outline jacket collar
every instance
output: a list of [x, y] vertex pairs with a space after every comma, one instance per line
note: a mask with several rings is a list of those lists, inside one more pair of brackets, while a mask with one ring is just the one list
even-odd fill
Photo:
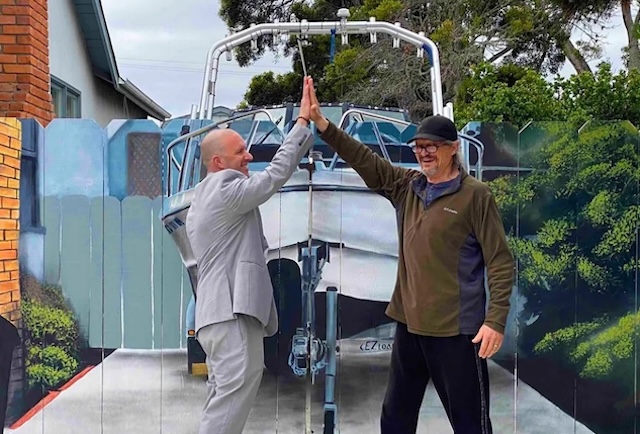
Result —
[[[414, 193], [420, 197], [422, 201], [426, 201], [427, 188], [429, 184], [427, 177], [421, 171], [417, 178], [414, 179], [411, 186]], [[459, 167], [459, 173], [457, 177], [453, 179], [453, 181], [449, 187], [443, 192], [442, 191], [442, 196], [454, 193], [458, 191], [461, 187], [461, 185], [464, 180], [468, 175], [463, 166], [461, 164]]]

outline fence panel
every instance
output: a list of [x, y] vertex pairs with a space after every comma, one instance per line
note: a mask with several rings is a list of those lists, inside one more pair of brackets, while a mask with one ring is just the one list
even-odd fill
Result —
[[88, 336], [88, 331], [91, 289], [94, 283], [91, 279], [91, 259], [90, 216], [89, 199], [84, 196], [72, 196], [62, 197], [60, 208], [61, 213], [60, 278], [64, 295], [70, 300], [80, 324], [80, 331], [84, 336]]
[[44, 199], [44, 218], [47, 229], [45, 237], [45, 279], [47, 283], [60, 285], [76, 314], [83, 334], [87, 338], [90, 347], [151, 349], [168, 348], [182, 348], [187, 344], [183, 338], [185, 313], [191, 294], [188, 277], [174, 242], [166, 232], [158, 217], [162, 203], [162, 198], [151, 199], [138, 196], [126, 198], [122, 201], [110, 196], [90, 198], [86, 196], [73, 195], [60, 198], [48, 197]]

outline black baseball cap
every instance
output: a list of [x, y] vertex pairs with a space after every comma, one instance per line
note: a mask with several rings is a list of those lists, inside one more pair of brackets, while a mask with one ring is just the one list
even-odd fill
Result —
[[411, 139], [407, 140], [409, 144], [417, 139], [426, 139], [434, 141], [454, 141], [458, 139], [458, 132], [453, 122], [447, 117], [440, 115], [432, 115], [422, 120], [418, 127], [416, 134]]

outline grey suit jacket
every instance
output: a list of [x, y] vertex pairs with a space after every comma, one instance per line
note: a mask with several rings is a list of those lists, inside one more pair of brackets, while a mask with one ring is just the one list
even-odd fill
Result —
[[266, 264], [265, 255], [268, 245], [264, 235], [259, 207], [278, 191], [292, 175], [303, 156], [307, 153], [313, 141], [312, 132], [307, 128], [294, 125], [266, 169], [249, 177], [238, 171], [229, 169], [209, 174], [196, 186], [186, 221], [186, 231], [197, 262], [198, 274], [196, 312], [196, 333], [204, 326], [234, 319], [238, 313], [256, 317], [265, 326], [265, 336], [274, 336], [278, 327], [278, 320], [270, 277]]

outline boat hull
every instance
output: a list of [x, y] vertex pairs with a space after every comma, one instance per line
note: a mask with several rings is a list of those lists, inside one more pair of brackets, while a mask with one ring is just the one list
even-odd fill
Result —
[[[394, 208], [386, 198], [369, 190], [359, 176], [354, 171], [319, 171], [314, 173], [312, 185], [313, 195], [309, 194], [309, 174], [305, 169], [295, 172], [281, 190], [260, 206], [265, 236], [269, 245], [267, 260], [286, 258], [298, 262], [298, 244], [308, 241], [310, 231], [313, 239], [333, 243], [339, 243], [342, 247], [331, 248], [329, 261], [322, 270], [322, 278], [317, 288], [321, 292], [332, 286], [338, 288], [339, 292], [352, 298], [375, 301], [389, 301], [395, 284], [397, 265], [397, 222]], [[177, 246], [183, 262], [189, 273], [193, 287], [197, 284], [196, 262], [186, 234], [185, 222], [193, 191], [189, 190], [173, 196], [165, 201], [166, 207], [163, 211], [162, 220]], [[310, 211], [313, 217], [310, 225], [309, 218]]]

